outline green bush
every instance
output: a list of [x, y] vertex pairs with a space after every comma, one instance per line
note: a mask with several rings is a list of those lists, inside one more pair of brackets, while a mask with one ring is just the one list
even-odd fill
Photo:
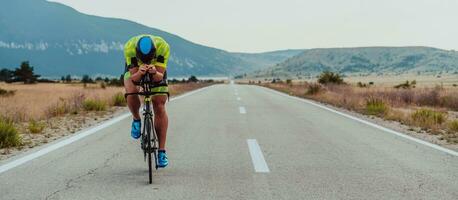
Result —
[[411, 117], [413, 124], [417, 125], [424, 128], [433, 128], [438, 126], [445, 122], [447, 116], [443, 113], [435, 111], [428, 109], [421, 109], [411, 114]]
[[308, 84], [308, 88], [306, 94], [307, 95], [314, 95], [318, 94], [321, 90], [322, 88], [320, 84], [316, 83], [310, 83], [312, 84]]
[[63, 115], [70, 112], [72, 107], [68, 101], [67, 99], [61, 98], [60, 97], [59, 102], [58, 102], [49, 106], [46, 110], [46, 113], [48, 117], [54, 117]]
[[42, 133], [45, 127], [45, 124], [40, 122], [38, 122], [34, 120], [30, 120], [29, 123], [28, 128], [30, 132], [35, 134]]
[[458, 132], [458, 120], [454, 120], [452, 121], [451, 121], [448, 125], [449, 130], [454, 132]]
[[127, 102], [126, 101], [125, 97], [124, 97], [123, 93], [120, 92], [116, 93], [113, 97], [113, 105], [116, 106], [125, 106]]
[[376, 98], [371, 98], [373, 97], [366, 99], [366, 113], [370, 115], [383, 116], [387, 113], [388, 109], [388, 107], [383, 101], [383, 100]]
[[326, 71], [322, 73], [321, 73], [319, 77], [318, 78], [318, 82], [322, 84], [343, 84], [344, 82], [340, 74], [332, 72]]
[[2, 119], [0, 119], [0, 148], [6, 148], [20, 146], [22, 143], [22, 139], [18, 133], [12, 122]]
[[359, 82], [357, 82], [357, 86], [361, 88], [367, 87], [369, 86], [365, 83]]
[[14, 95], [16, 91], [14, 90], [7, 90], [0, 88], [0, 96], [10, 96]]
[[104, 101], [96, 99], [87, 99], [83, 101], [83, 106], [84, 110], [89, 111], [103, 111], [107, 109], [107, 103]]
[[402, 83], [394, 86], [394, 88], [398, 89], [403, 88], [401, 89], [406, 89], [415, 88], [416, 82], [416, 80], [414, 80], [411, 82], [409, 82], [408, 80], [404, 83]]

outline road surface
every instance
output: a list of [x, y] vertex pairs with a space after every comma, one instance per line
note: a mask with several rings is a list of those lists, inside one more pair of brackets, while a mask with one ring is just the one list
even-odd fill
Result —
[[[293, 98], [286, 97], [268, 89], [255, 86], [226, 84], [213, 86], [167, 104], [170, 122], [168, 142], [169, 167], [153, 173], [153, 185], [147, 184], [147, 167], [137, 141], [130, 139], [130, 118], [128, 117], [74, 142], [0, 173], [0, 200], [17, 199], [458, 199], [458, 156], [450, 154], [393, 134]], [[69, 138], [65, 138], [40, 149], [61, 143]], [[19, 158], [14, 158], [0, 163], [4, 165]], [[37, 149], [27, 154], [36, 153]]]

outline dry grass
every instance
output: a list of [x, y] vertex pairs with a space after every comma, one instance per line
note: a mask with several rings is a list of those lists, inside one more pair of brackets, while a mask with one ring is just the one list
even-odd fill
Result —
[[42, 133], [46, 125], [42, 122], [34, 121], [36, 120], [32, 120], [29, 122], [28, 129], [31, 132], [29, 133], [37, 134]]
[[411, 114], [411, 124], [427, 129], [438, 130], [442, 124], [446, 121], [447, 117], [444, 113], [428, 109], [422, 109], [418, 110]]
[[[396, 89], [392, 87], [378, 86], [359, 87], [355, 85], [348, 84], [338, 85], [317, 85], [317, 83], [298, 82], [294, 82], [289, 84], [279, 83], [265, 83], [261, 85], [296, 96], [311, 99], [365, 114], [378, 116], [388, 120], [398, 121], [404, 124], [423, 128], [434, 134], [445, 134], [451, 129], [447, 122], [447, 112], [458, 112], [458, 89], [451, 87], [446, 88], [437, 86], [433, 87], [419, 87], [407, 89]], [[451, 142], [458, 141], [458, 134], [453, 135], [447, 135], [447, 141]], [[455, 117], [449, 116], [450, 120], [454, 120]], [[315, 88], [322, 88], [317, 90]]]
[[76, 106], [82, 98], [85, 99], [87, 98], [100, 99], [107, 101], [111, 101], [113, 95], [118, 92], [122, 92], [124, 88], [114, 87], [107, 87], [103, 89], [97, 84], [89, 85], [85, 88], [80, 84], [46, 84], [48, 83], [30, 85], [18, 84], [10, 84], [0, 83], [0, 87], [9, 90], [16, 90], [16, 94], [8, 97], [0, 97], [0, 108], [1, 106], [0, 116], [10, 119], [16, 122], [45, 119], [50, 116], [58, 116], [62, 114], [68, 113], [71, 106]]
[[385, 103], [381, 99], [372, 97], [370, 97], [366, 99], [366, 113], [369, 115], [373, 115], [380, 116], [382, 117], [386, 115], [388, 111], [388, 108]]
[[127, 103], [125, 97], [124, 98], [124, 93], [120, 92], [117, 93], [113, 95], [112, 105], [115, 106], [126, 106]]

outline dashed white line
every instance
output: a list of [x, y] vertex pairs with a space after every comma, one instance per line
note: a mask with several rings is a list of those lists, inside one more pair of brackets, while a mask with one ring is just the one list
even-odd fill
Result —
[[[0, 166], [0, 174], [11, 169], [21, 165], [27, 162], [42, 156], [69, 144], [70, 144], [95, 133], [98, 131], [110, 126], [132, 115], [129, 113], [125, 113], [108, 121], [94, 127], [88, 128], [90, 129], [83, 130], [76, 134], [66, 139], [64, 139], [58, 142], [45, 147], [39, 150], [4, 164]], [[211, 86], [192, 91], [173, 98], [169, 101], [174, 101], [201, 91], [208, 88], [213, 86]]]
[[237, 97], [237, 101], [240, 101], [242, 99], [239, 97]]
[[257, 139], [247, 139], [247, 143], [249, 148], [249, 150], [252, 160], [253, 165], [256, 172], [261, 173], [266, 173], [270, 172], [270, 171], [265, 160], [260, 147], [256, 140]]
[[241, 106], [240, 105], [239, 110], [240, 114], [246, 114], [246, 110], [245, 107]]

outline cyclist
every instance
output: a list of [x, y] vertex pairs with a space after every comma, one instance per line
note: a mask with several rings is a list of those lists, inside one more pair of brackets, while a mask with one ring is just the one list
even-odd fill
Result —
[[[150, 91], [155, 92], [168, 92], [167, 81], [167, 75], [166, 71], [168, 58], [170, 53], [169, 46], [165, 40], [160, 37], [151, 35], [144, 34], [133, 37], [127, 41], [124, 47], [124, 54], [126, 66], [126, 71], [124, 75], [124, 86], [127, 93], [134, 93], [139, 91], [139, 87], [134, 84], [133, 81], [138, 82], [145, 74], [149, 73], [156, 86]], [[168, 165], [168, 161], [165, 147], [168, 124], [168, 118], [165, 107], [166, 102], [168, 98], [167, 94], [161, 93], [163, 94], [157, 94], [152, 97], [152, 101], [154, 113], [154, 124], [159, 143], [158, 158], [158, 167], [164, 168]], [[133, 117], [133, 120], [131, 130], [131, 135], [134, 139], [138, 139], [141, 135], [141, 123], [139, 111], [141, 103], [138, 95], [129, 95], [127, 98], [127, 104]]]

